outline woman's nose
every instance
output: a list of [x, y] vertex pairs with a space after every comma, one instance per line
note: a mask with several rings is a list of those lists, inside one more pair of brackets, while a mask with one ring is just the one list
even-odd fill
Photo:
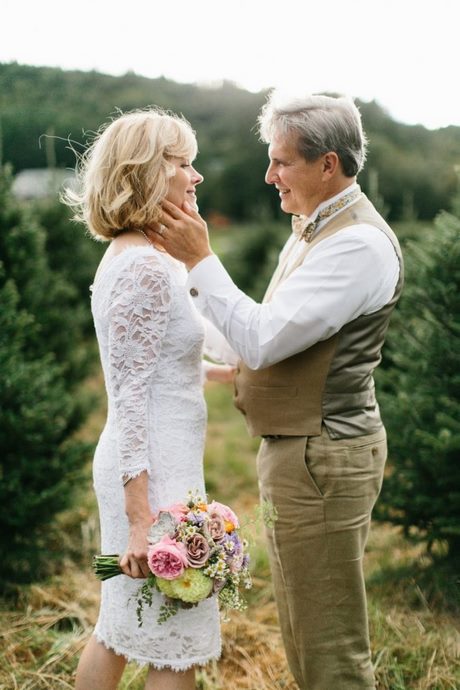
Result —
[[193, 172], [192, 176], [192, 180], [193, 184], [197, 185], [202, 183], [204, 179], [204, 177], [194, 168], [192, 168]]

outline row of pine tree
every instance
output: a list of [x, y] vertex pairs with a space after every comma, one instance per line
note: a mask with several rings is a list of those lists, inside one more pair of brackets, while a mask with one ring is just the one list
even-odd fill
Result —
[[[0, 582], [33, 581], [49, 572], [50, 558], [60, 556], [55, 516], [72, 505], [73, 495], [93, 450], [76, 436], [94, 404], [82, 384], [91, 373], [97, 359], [91, 323], [88, 288], [103, 247], [91, 241], [69, 221], [68, 210], [53, 200], [23, 206], [11, 194], [11, 174], [6, 166], [0, 172], [0, 544], [4, 556], [0, 561]], [[460, 329], [460, 194], [451, 212], [442, 212], [433, 224], [404, 244], [407, 277], [404, 294], [392, 323], [377, 380], [383, 415], [388, 431], [390, 452], [389, 469], [376, 517], [401, 526], [408, 537], [424, 541], [428, 548], [452, 562], [460, 558], [460, 388], [459, 351]], [[279, 226], [262, 224], [246, 228], [225, 258], [239, 286], [259, 296], [270, 271], [280, 241]]]

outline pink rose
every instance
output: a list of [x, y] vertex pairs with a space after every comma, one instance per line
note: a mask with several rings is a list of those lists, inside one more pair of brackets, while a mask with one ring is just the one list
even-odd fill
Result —
[[223, 504], [216, 501], [214, 501], [208, 505], [208, 511], [211, 513], [216, 513], [221, 516], [225, 523], [232, 523], [234, 529], [239, 528], [239, 522], [237, 517], [235, 513], [227, 506]]
[[223, 518], [216, 512], [210, 512], [209, 515], [208, 528], [211, 538], [216, 542], [220, 542], [224, 539], [226, 532], [226, 527]]
[[187, 553], [185, 545], [172, 539], [168, 535], [164, 535], [160, 541], [148, 548], [148, 564], [150, 569], [153, 574], [159, 577], [170, 580], [175, 579], [183, 574], [184, 569], [188, 564]]
[[189, 508], [185, 505], [181, 503], [176, 503], [165, 509], [160, 509], [159, 513], [160, 512], [168, 512], [179, 522], [184, 521], [186, 515], [189, 511]]

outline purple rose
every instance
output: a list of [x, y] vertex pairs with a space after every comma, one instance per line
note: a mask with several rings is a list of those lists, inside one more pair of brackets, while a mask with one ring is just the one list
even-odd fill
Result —
[[194, 568], [199, 568], [204, 566], [208, 559], [210, 550], [209, 545], [205, 537], [198, 533], [187, 538], [185, 545], [187, 550], [187, 557], [189, 565]]
[[232, 556], [238, 554], [242, 551], [242, 546], [239, 537], [235, 531], [230, 534], [226, 534], [223, 543], [224, 548], [225, 546], [225, 551], [227, 555]]

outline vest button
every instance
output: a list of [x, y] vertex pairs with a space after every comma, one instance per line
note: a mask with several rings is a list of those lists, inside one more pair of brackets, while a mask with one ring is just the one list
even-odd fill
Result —
[[190, 290], [190, 295], [193, 297], [197, 297], [198, 295], [199, 294], [197, 289], [193, 287]]

